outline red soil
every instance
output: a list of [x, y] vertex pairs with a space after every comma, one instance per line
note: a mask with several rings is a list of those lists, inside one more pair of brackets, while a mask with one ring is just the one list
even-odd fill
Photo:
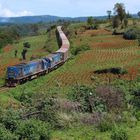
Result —
[[11, 51], [13, 46], [12, 45], [8, 45], [4, 47], [4, 52], [10, 52]]

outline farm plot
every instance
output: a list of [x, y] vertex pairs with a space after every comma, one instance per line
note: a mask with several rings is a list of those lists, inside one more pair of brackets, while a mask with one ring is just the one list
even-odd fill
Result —
[[[121, 78], [126, 79], [130, 79], [134, 78], [139, 75], [140, 59], [140, 49], [137, 45], [137, 41], [132, 41], [124, 40], [121, 36], [117, 36], [111, 35], [111, 33], [103, 29], [99, 30], [87, 31], [80, 35], [80, 34], [75, 38], [70, 39], [73, 45], [73, 46], [82, 45], [88, 43], [91, 49], [77, 56], [72, 60], [71, 60], [61, 68], [59, 69], [55, 75], [54, 77], [53, 74], [49, 80], [49, 86], [53, 86], [57, 83], [59, 83], [63, 86], [68, 86], [72, 85], [76, 83], [87, 84], [92, 84], [94, 80], [94, 77], [99, 79], [103, 82], [107, 80], [108, 79]], [[127, 70], [129, 72], [126, 74], [121, 76], [116, 74], [115, 75], [110, 73], [106, 74], [95, 74], [94, 71], [103, 69], [112, 68], [117, 68], [115, 67], [120, 67]], [[90, 35], [94, 34], [94, 36]]]

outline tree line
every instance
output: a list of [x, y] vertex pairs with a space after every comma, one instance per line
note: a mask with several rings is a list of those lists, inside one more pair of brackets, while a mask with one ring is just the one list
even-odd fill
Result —
[[[128, 23], [128, 18], [132, 18], [132, 15], [128, 12], [126, 12], [125, 5], [122, 3], [116, 3], [114, 6], [113, 11], [109, 10], [107, 10], [107, 12], [108, 20], [111, 21], [112, 19], [112, 24], [113, 28], [118, 28], [121, 23], [123, 29], [123, 27], [127, 27]], [[94, 25], [98, 26], [96, 24], [96, 20], [92, 18], [94, 17], [90, 17], [87, 19], [87, 23], [90, 28], [90, 29], [94, 27]], [[138, 11], [137, 15], [140, 19], [140, 11]]]
[[11, 44], [18, 41], [21, 37], [27, 36], [38, 35], [39, 33], [39, 29], [40, 29], [46, 26], [47, 25], [45, 25], [42, 23], [39, 23], [35, 24], [21, 24], [15, 25], [17, 24], [5, 25], [1, 25], [0, 28], [0, 49], [7, 45], [7, 44]]

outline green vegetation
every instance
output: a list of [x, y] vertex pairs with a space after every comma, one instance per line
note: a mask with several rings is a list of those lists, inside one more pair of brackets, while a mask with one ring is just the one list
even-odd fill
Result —
[[[0, 138], [4, 140], [28, 139], [63, 140], [70, 140], [74, 139], [83, 140], [139, 140], [140, 136], [140, 81], [139, 77], [140, 71], [139, 65], [140, 49], [138, 45], [139, 34], [136, 29], [139, 29], [139, 23], [137, 18], [134, 26], [133, 19], [128, 19], [128, 14], [126, 14], [123, 4], [116, 4], [115, 7], [116, 13], [115, 17], [111, 17], [111, 13], [109, 10], [107, 15], [114, 20], [114, 25], [108, 20], [94, 20], [91, 25], [91, 21], [86, 22], [78, 23], [59, 22], [63, 24], [64, 30], [70, 41], [71, 45], [70, 51], [71, 55], [70, 59], [61, 67], [45, 76], [43, 76], [12, 89], [1, 91], [0, 96]], [[16, 42], [10, 47], [6, 47], [2, 48], [2, 53], [0, 54], [2, 67], [0, 73], [2, 70], [2, 78], [1, 83], [4, 82], [4, 76], [6, 67], [11, 63], [15, 64], [21, 62], [21, 53], [24, 48], [28, 48], [27, 57], [27, 61], [40, 58], [58, 49], [55, 29], [55, 25], [46, 28], [40, 25], [39, 28], [33, 27], [35, 31], [38, 35], [34, 36], [24, 37]], [[113, 28], [117, 29], [112, 36]], [[17, 57], [14, 56], [15, 50], [17, 50]], [[88, 28], [91, 26], [96, 26], [99, 28]], [[122, 38], [126, 35], [126, 39]], [[135, 36], [134, 40], [130, 40]]]
[[111, 139], [114, 140], [128, 140], [128, 135], [125, 129], [123, 128], [124, 129], [117, 127], [119, 128], [115, 128], [112, 133], [111, 135]]
[[123, 37], [126, 39], [133, 40], [138, 39], [140, 36], [140, 28], [136, 27], [132, 27], [134, 28], [129, 29], [125, 32]]

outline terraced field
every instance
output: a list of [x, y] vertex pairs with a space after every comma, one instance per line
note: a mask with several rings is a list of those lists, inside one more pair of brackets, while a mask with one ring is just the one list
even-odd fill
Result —
[[[110, 34], [112, 33], [103, 29], [99, 29], [99, 30], [86, 31], [77, 35], [76, 38], [71, 38], [72, 45], [75, 46], [81, 46], [85, 44], [87, 44], [90, 46], [90, 50], [83, 52], [72, 59], [71, 59], [61, 68], [56, 72], [55, 71], [53, 76], [53, 73], [50, 79], [49, 77], [49, 81], [48, 85], [53, 87], [56, 83], [56, 81], [60, 83], [60, 84], [64, 86], [68, 86], [72, 85], [76, 83], [87, 84], [94, 84], [94, 79], [98, 78], [99, 81], [102, 77], [102, 80], [100, 81], [104, 82], [108, 80], [109, 79], [119, 78], [133, 80], [139, 73], [140, 59], [139, 61], [140, 55], [140, 49], [137, 44], [138, 44], [137, 41], [133, 41], [125, 40], [120, 36], [114, 36]], [[112, 68], [116, 68], [114, 67], [120, 67], [127, 70], [128, 72], [129, 73], [121, 76], [119, 75], [107, 74], [101, 74], [99, 75], [94, 73], [94, 71], [102, 69]]]

